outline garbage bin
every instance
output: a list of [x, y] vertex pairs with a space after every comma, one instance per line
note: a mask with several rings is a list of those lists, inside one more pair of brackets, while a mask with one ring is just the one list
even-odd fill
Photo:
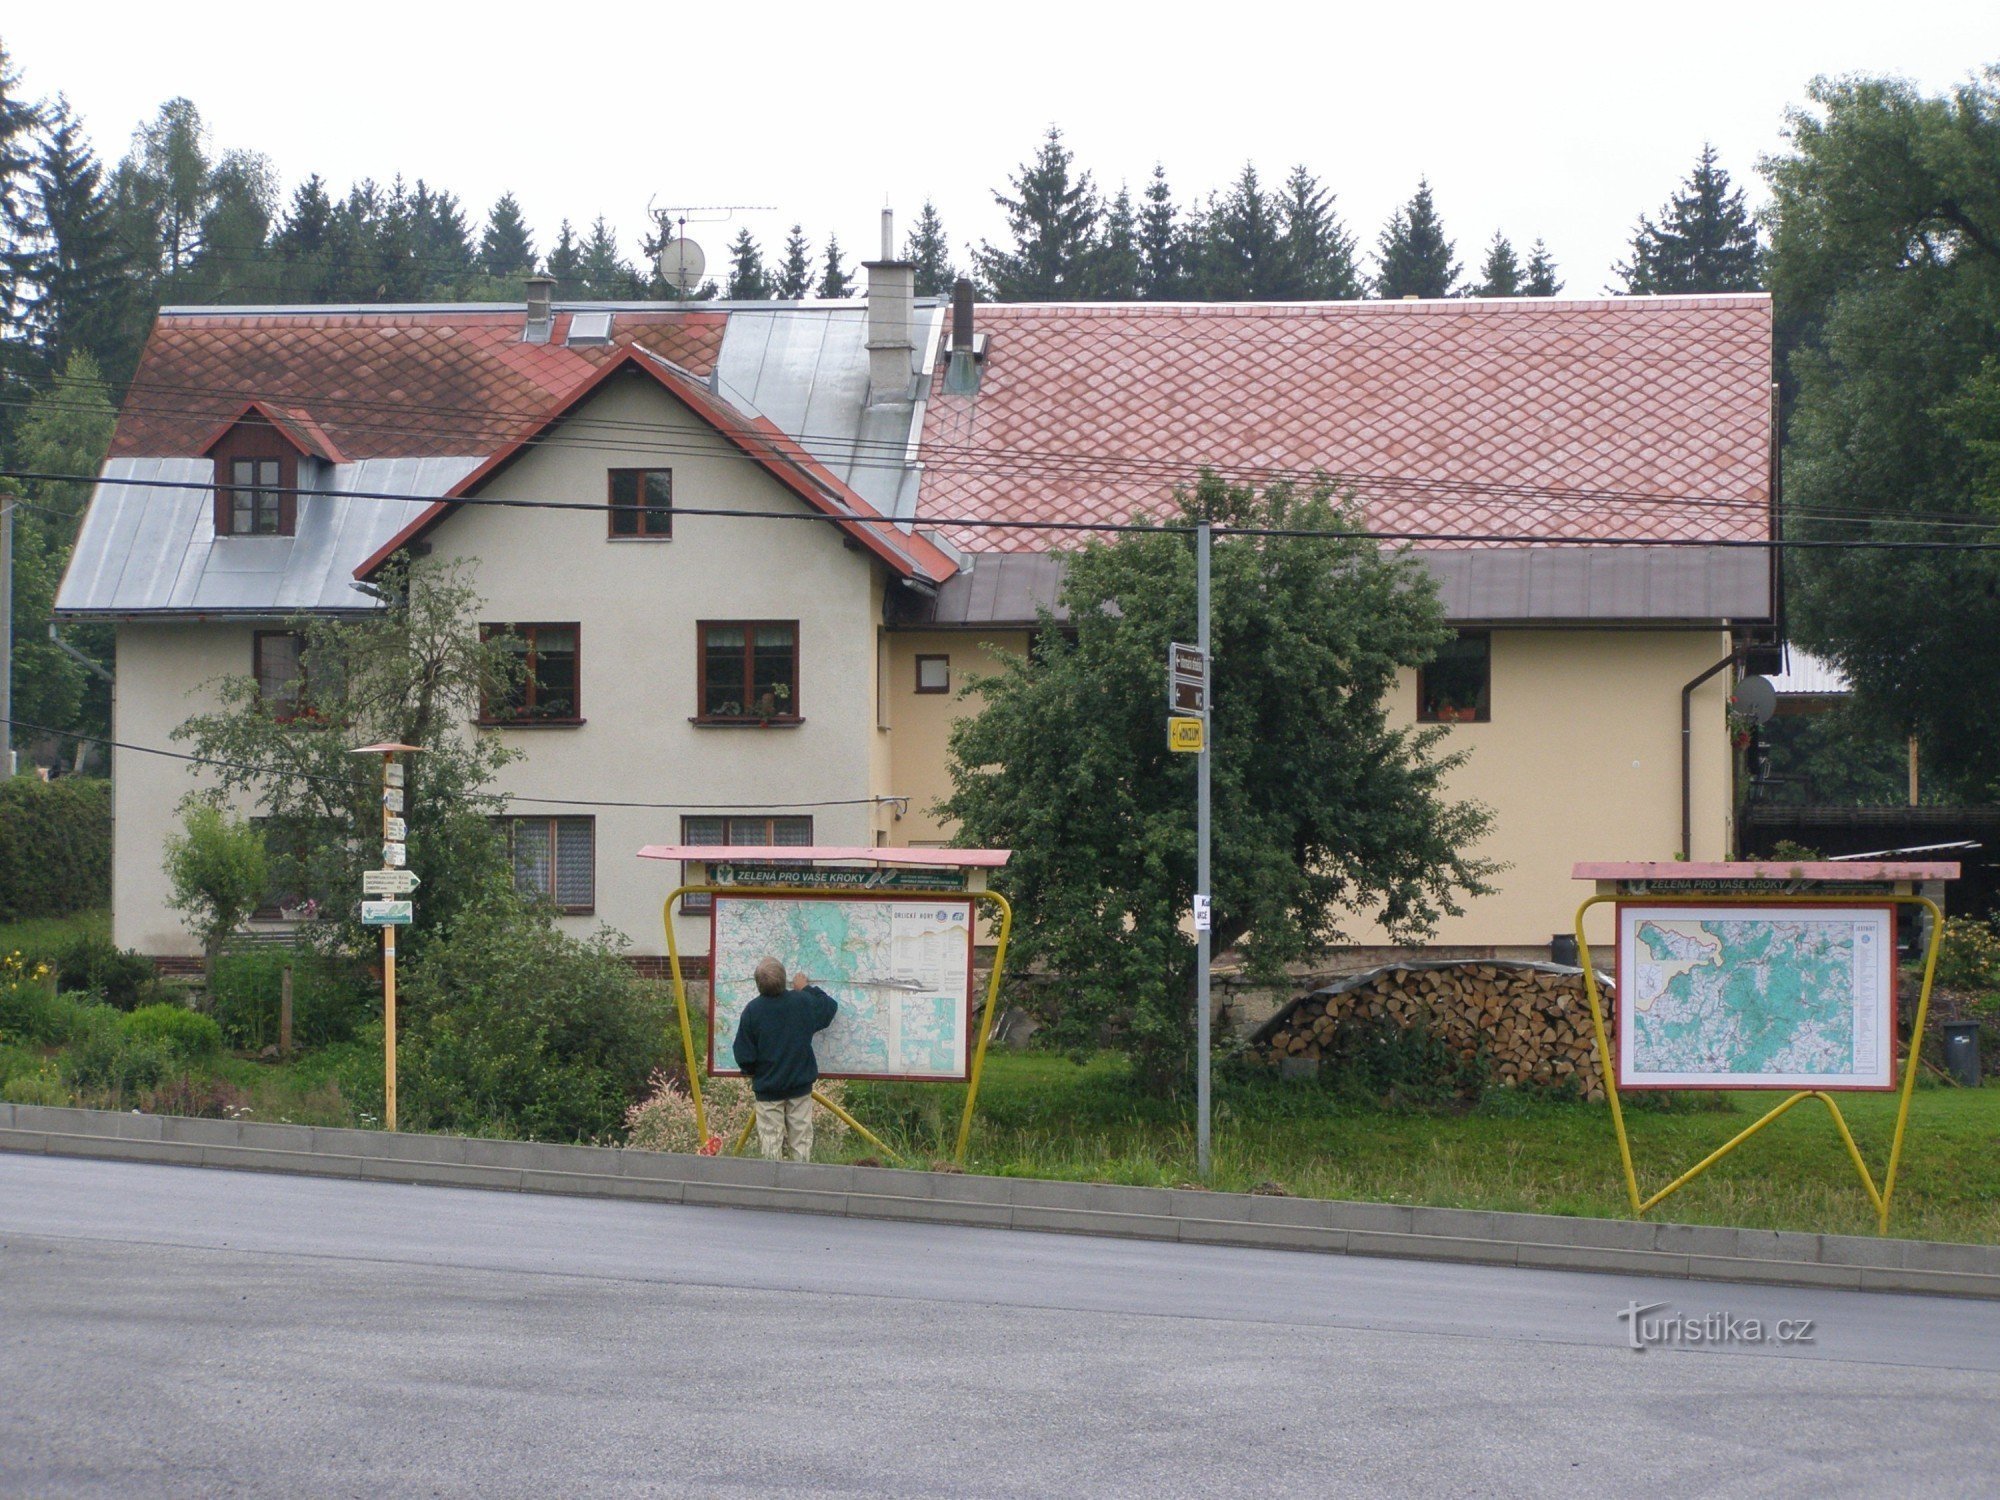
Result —
[[1981, 1082], [1981, 1071], [1979, 1041], [1980, 1023], [1968, 1021], [1946, 1023], [1942, 1026], [1946, 1066], [1956, 1083], [1965, 1087], [1979, 1087]]
[[1552, 935], [1550, 942], [1550, 961], [1558, 965], [1577, 966], [1581, 963], [1577, 939], [1573, 933], [1559, 933]]

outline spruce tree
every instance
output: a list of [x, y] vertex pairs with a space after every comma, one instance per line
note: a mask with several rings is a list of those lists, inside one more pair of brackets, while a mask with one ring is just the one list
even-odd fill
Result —
[[951, 260], [949, 243], [934, 203], [926, 198], [914, 228], [907, 237], [903, 249], [903, 258], [913, 263], [915, 295], [931, 297], [949, 297], [958, 274]]
[[14, 338], [20, 321], [20, 284], [24, 273], [23, 258], [29, 254], [32, 232], [29, 217], [29, 200], [34, 153], [33, 133], [39, 121], [39, 111], [21, 97], [20, 80], [2, 43], [0, 47], [0, 341]]
[[1142, 271], [1137, 219], [1129, 192], [1123, 185], [1104, 216], [1102, 232], [1096, 248], [1089, 293], [1092, 300], [1111, 301], [1131, 301], [1138, 296]]
[[294, 190], [291, 202], [271, 244], [281, 263], [281, 281], [287, 300], [321, 304], [332, 299], [331, 260], [336, 211], [322, 179], [315, 172]]
[[1426, 178], [1422, 178], [1409, 204], [1394, 211], [1378, 241], [1379, 270], [1375, 294], [1382, 299], [1400, 299], [1405, 297], [1442, 298], [1453, 295], [1462, 269], [1452, 257], [1456, 246], [1447, 239]]
[[830, 235], [825, 254], [823, 273], [816, 291], [817, 297], [829, 299], [845, 298], [852, 295], [852, 269], [843, 265], [837, 235]]
[[478, 265], [465, 212], [456, 196], [448, 191], [431, 189], [420, 177], [413, 200], [415, 251], [426, 286], [450, 293], [458, 292]]
[[59, 96], [46, 111], [46, 129], [33, 170], [30, 214], [35, 242], [25, 264], [33, 300], [26, 313], [27, 328], [50, 368], [62, 369], [75, 355], [121, 371], [128, 343], [126, 314], [131, 310], [126, 265], [101, 164], [65, 98]]
[[766, 299], [771, 295], [772, 281], [763, 264], [760, 248], [746, 225], [730, 245], [731, 265], [725, 295], [732, 300], [754, 301]]
[[1215, 300], [1269, 300], [1286, 294], [1287, 262], [1278, 207], [1264, 190], [1253, 165], [1246, 163], [1238, 179], [1211, 210], [1204, 270], [1204, 295]]
[[1563, 284], [1559, 278], [1556, 265], [1544, 242], [1538, 238], [1534, 243], [1525, 275], [1522, 291], [1523, 295], [1534, 297], [1553, 297], [1561, 291]]
[[1642, 215], [1631, 242], [1631, 259], [1614, 267], [1628, 294], [1678, 294], [1753, 291], [1762, 286], [1762, 253], [1742, 189], [1732, 187], [1729, 174], [1718, 165], [1713, 146], [1705, 143], [1693, 170], [1663, 208], [1659, 222]]
[[578, 273], [581, 293], [584, 297], [600, 300], [630, 300], [639, 297], [642, 287], [639, 275], [619, 252], [616, 234], [601, 214], [594, 221], [579, 258]]
[[984, 242], [974, 254], [977, 268], [991, 295], [999, 301], [1061, 301], [1087, 295], [1101, 209], [1089, 172], [1072, 177], [1073, 155], [1063, 143], [1061, 131], [1052, 125], [1033, 159], [1009, 180], [1016, 196], [995, 192], [994, 199], [1005, 213], [1014, 244], [1007, 248]]
[[566, 217], [560, 223], [556, 242], [547, 256], [545, 272], [557, 282], [557, 294], [566, 296], [574, 294], [579, 282], [581, 253], [572, 224]]
[[1138, 237], [1141, 263], [1140, 296], [1147, 300], [1171, 300], [1181, 295], [1180, 230], [1177, 222], [1178, 212], [1174, 205], [1163, 165], [1157, 163], [1143, 195], [1144, 205], [1140, 212]]
[[1496, 231], [1481, 268], [1479, 282], [1472, 288], [1471, 296], [1497, 298], [1515, 297], [1523, 294], [1523, 274], [1514, 249], [1502, 232]]
[[776, 272], [776, 297], [782, 300], [802, 300], [808, 296], [812, 287], [812, 260], [810, 244], [804, 236], [800, 225], [795, 223], [788, 233], [781, 260]]
[[1283, 232], [1284, 274], [1279, 295], [1289, 299], [1316, 300], [1352, 300], [1364, 295], [1355, 256], [1356, 243], [1335, 214], [1334, 198], [1303, 165], [1293, 167], [1277, 203]]
[[511, 192], [503, 192], [490, 211], [481, 239], [479, 253], [480, 267], [487, 275], [498, 278], [514, 278], [532, 273], [536, 267], [536, 257], [531, 235], [518, 201]]

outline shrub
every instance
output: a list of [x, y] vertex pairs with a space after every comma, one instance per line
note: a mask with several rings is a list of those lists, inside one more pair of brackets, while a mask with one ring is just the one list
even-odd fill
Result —
[[58, 988], [63, 991], [95, 990], [113, 1008], [128, 1011], [155, 998], [156, 976], [153, 961], [136, 951], [119, 949], [107, 939], [86, 933], [51, 955], [56, 971]]
[[0, 1101], [22, 1105], [65, 1106], [71, 1103], [70, 1092], [52, 1065], [46, 1064], [36, 1071], [15, 1074], [0, 1085]]
[[1439, 1105], [1454, 1099], [1478, 1100], [1491, 1080], [1484, 1054], [1468, 1060], [1422, 1024], [1399, 1025], [1381, 1018], [1365, 1019], [1344, 1015], [1322, 1052], [1319, 1081], [1338, 1092], [1391, 1104]]
[[179, 1061], [190, 1062], [215, 1056], [222, 1048], [222, 1030], [213, 1018], [176, 1005], [163, 1003], [145, 1006], [121, 1017], [120, 1028], [127, 1039], [136, 1044], [155, 1044]]
[[66, 1073], [73, 1088], [103, 1091], [121, 1102], [129, 1092], [155, 1086], [173, 1070], [174, 1060], [168, 1048], [157, 1040], [131, 1038], [116, 1023], [88, 1025], [73, 1042], [66, 1059]]
[[229, 1044], [254, 1050], [278, 1042], [282, 976], [286, 966], [293, 969], [293, 1041], [297, 1047], [315, 1047], [351, 1039], [358, 1027], [378, 1011], [379, 992], [362, 964], [300, 948], [263, 948], [226, 953], [218, 960], [210, 1007]]
[[400, 1099], [409, 1125], [448, 1130], [502, 1132], [532, 1138], [583, 1140], [604, 1139], [620, 1131], [627, 1107], [642, 1095], [649, 1075], [668, 1055], [667, 1009], [659, 985], [639, 979], [622, 960], [609, 936], [582, 943], [559, 932], [545, 915], [498, 891], [433, 936], [420, 958], [407, 968], [402, 992], [408, 1021], [400, 1053]]
[[2000, 985], [2000, 937], [1987, 922], [1971, 918], [1946, 918], [1938, 956], [1935, 982], [1940, 986], [1954, 990], [1985, 991]]
[[0, 1041], [55, 1046], [71, 1040], [94, 1013], [105, 1013], [104, 1008], [56, 992], [53, 973], [46, 964], [26, 960], [19, 953], [0, 956]]
[[0, 921], [66, 915], [110, 904], [111, 839], [110, 783], [99, 778], [71, 777], [49, 782], [26, 776], [0, 779]]
[[227, 1081], [183, 1074], [172, 1078], [142, 1096], [141, 1107], [147, 1113], [218, 1119], [236, 1119], [248, 1114], [247, 1097], [243, 1091]]
[[[625, 1117], [627, 1145], [635, 1149], [708, 1155], [696, 1127], [693, 1099], [680, 1072], [657, 1068], [649, 1080], [651, 1095], [628, 1110]], [[750, 1116], [753, 1096], [747, 1081], [740, 1078], [720, 1077], [704, 1082], [702, 1092], [708, 1129], [716, 1150], [726, 1151], [733, 1146]], [[820, 1110], [815, 1125], [817, 1139], [833, 1140], [846, 1135], [849, 1127], [836, 1116]], [[836, 1102], [842, 1102], [843, 1086], [839, 1081], [822, 1082], [818, 1089]]]

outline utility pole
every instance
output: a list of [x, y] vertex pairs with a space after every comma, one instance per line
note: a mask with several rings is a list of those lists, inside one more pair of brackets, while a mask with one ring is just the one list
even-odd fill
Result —
[[[1206, 1180], [1211, 1171], [1211, 1022], [1210, 977], [1212, 934], [1211, 849], [1211, 735], [1205, 731], [1197, 767], [1197, 822], [1198, 856], [1195, 901], [1197, 936], [1197, 1150], [1199, 1175]], [[1214, 725], [1211, 694], [1215, 678], [1211, 661], [1210, 600], [1211, 521], [1201, 520], [1197, 532], [1197, 642], [1205, 673], [1204, 709], [1210, 731]]]

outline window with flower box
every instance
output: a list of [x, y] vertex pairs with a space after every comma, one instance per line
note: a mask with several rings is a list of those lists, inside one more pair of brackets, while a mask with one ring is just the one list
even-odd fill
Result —
[[701, 724], [792, 724], [800, 721], [798, 623], [794, 621], [707, 621], [698, 623], [698, 703], [694, 722]]

